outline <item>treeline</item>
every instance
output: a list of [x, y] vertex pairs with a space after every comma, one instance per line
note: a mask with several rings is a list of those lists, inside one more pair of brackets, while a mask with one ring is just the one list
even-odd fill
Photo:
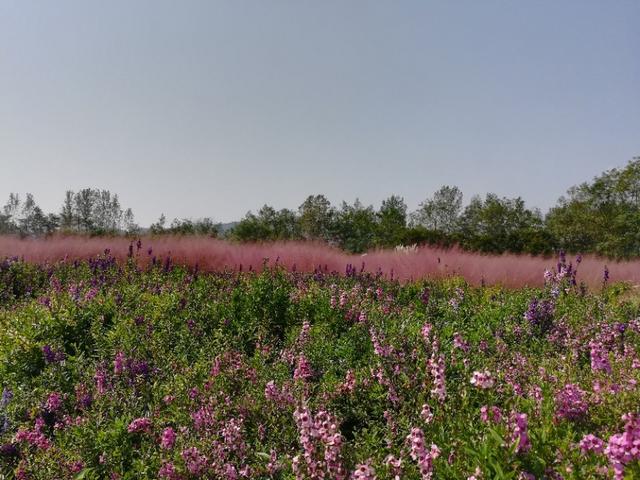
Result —
[[0, 213], [0, 234], [16, 234], [22, 236], [45, 236], [56, 232], [89, 234], [94, 235], [137, 234], [141, 230], [134, 220], [134, 215], [130, 207], [123, 210], [120, 204], [118, 195], [113, 195], [107, 190], [103, 190], [87, 188], [77, 192], [67, 191], [59, 213], [51, 213], [45, 214], [36, 203], [32, 194], [27, 193], [23, 201], [17, 193], [11, 193], [7, 202]]
[[444, 186], [422, 202], [416, 211], [410, 213], [402, 197], [393, 195], [383, 201], [379, 208], [356, 201], [352, 204], [344, 202], [336, 208], [324, 195], [310, 195], [296, 210], [286, 209], [277, 210], [267, 204], [255, 213], [251, 212], [229, 229], [209, 218], [197, 219], [175, 219], [169, 225], [164, 215], [147, 229], [140, 228], [135, 222], [132, 209], [122, 209], [117, 195], [112, 195], [108, 190], [84, 189], [77, 192], [67, 191], [58, 213], [43, 213], [30, 193], [23, 199], [12, 193], [0, 214], [0, 232], [28, 236], [42, 236], [58, 232], [97, 235], [138, 235], [143, 233], [217, 236], [239, 241], [310, 240], [325, 242], [350, 252], [359, 253], [375, 248], [393, 248], [401, 245], [426, 244], [446, 247], [456, 245], [469, 250], [491, 253], [507, 252], [537, 254], [548, 254], [560, 250], [576, 253], [593, 253], [616, 258], [640, 257], [640, 156], [629, 162], [624, 168], [607, 171], [588, 182], [572, 187], [545, 215], [538, 209], [528, 208], [522, 199], [501, 197], [491, 193], [473, 197], [463, 207], [463, 193], [456, 186]]
[[472, 197], [467, 205], [463, 207], [463, 193], [456, 186], [444, 186], [423, 202], [416, 211], [409, 213], [402, 197], [394, 195], [383, 201], [380, 207], [366, 206], [357, 200], [352, 204], [343, 202], [340, 207], [334, 207], [324, 195], [309, 196], [296, 211], [287, 209], [277, 210], [265, 204], [257, 213], [249, 212], [227, 235], [241, 241], [262, 241], [298, 239], [324, 241], [348, 251], [358, 253], [374, 248], [390, 248], [400, 245], [425, 244], [444, 246], [458, 245], [468, 250], [490, 253], [512, 252], [516, 253], [547, 254], [560, 250], [576, 253], [592, 253], [615, 258], [640, 257], [640, 157], [636, 157], [623, 168], [606, 171], [591, 181], [572, 187], [545, 215], [537, 208], [528, 208], [522, 198], [505, 198], [491, 193]]

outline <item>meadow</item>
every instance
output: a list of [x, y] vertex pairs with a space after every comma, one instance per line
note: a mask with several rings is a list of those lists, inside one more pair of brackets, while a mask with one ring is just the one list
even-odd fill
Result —
[[285, 245], [238, 247], [220, 244], [217, 257], [195, 240], [144, 240], [138, 245], [115, 239], [79, 239], [65, 245], [29, 243], [6, 238], [0, 242], [0, 254], [21, 255], [1, 261], [0, 270], [0, 474], [9, 479], [431, 479], [545, 479], [640, 478], [640, 350], [640, 304], [632, 286], [607, 277], [624, 271], [594, 258], [475, 257], [479, 264], [463, 266], [463, 251], [381, 252], [351, 257], [319, 246], [310, 257], [308, 247]]

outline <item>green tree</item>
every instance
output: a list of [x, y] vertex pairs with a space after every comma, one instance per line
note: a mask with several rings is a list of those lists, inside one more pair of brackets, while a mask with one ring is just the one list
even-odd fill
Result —
[[361, 253], [366, 251], [372, 247], [377, 227], [376, 216], [376, 212], [372, 206], [364, 207], [357, 198], [352, 206], [343, 201], [341, 209], [338, 212], [334, 223], [333, 234], [333, 241], [343, 249], [353, 253]]
[[335, 214], [335, 210], [324, 195], [310, 195], [298, 208], [300, 234], [303, 238], [313, 240], [325, 240], [329, 239]]
[[479, 196], [474, 196], [460, 218], [460, 237], [462, 246], [474, 250], [497, 253], [507, 251], [518, 252], [541, 253], [533, 251], [532, 245], [538, 245], [538, 241], [531, 243], [529, 241], [544, 235], [544, 225], [542, 216], [538, 210], [527, 209], [523, 200], [519, 197], [513, 199], [505, 198], [499, 198], [496, 194], [488, 193], [483, 201]]
[[637, 228], [640, 224], [640, 157], [636, 157], [622, 169], [611, 169], [594, 178], [591, 183], [586, 182], [569, 189], [566, 197], [561, 197], [555, 207], [551, 209], [546, 218], [548, 229], [562, 248], [574, 252], [595, 252], [607, 256], [623, 258], [640, 255], [640, 232]]
[[377, 246], [391, 248], [401, 244], [405, 234], [407, 222], [407, 207], [402, 197], [393, 195], [382, 201], [381, 206], [376, 215], [377, 219], [377, 225], [375, 242]]
[[412, 214], [412, 219], [415, 225], [420, 225], [428, 229], [451, 234], [457, 230], [459, 216], [461, 212], [463, 195], [458, 187], [445, 185], [435, 192], [433, 196], [421, 203], [418, 210]]

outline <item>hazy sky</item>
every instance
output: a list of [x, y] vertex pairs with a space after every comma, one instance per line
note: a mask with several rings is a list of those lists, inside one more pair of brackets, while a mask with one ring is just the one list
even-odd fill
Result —
[[0, 203], [12, 192], [31, 192], [46, 211], [58, 210], [65, 190], [99, 186], [120, 194], [122, 205], [132, 207], [140, 224], [147, 225], [164, 212], [168, 218], [210, 216], [221, 222], [236, 219], [268, 202], [277, 208], [296, 208], [309, 193], [323, 193], [335, 204], [356, 199], [376, 205], [392, 193], [403, 195], [411, 210], [442, 184], [458, 184], [468, 200], [472, 194], [490, 191], [506, 196], [522, 196], [530, 205], [548, 208], [568, 187], [640, 155], [640, 1], [477, 1], [326, 1], [180, 1], [0, 0]]

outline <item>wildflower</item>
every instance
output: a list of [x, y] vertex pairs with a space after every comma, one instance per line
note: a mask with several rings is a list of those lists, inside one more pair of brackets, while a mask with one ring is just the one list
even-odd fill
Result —
[[376, 480], [375, 469], [367, 464], [359, 464], [354, 471], [350, 477], [354, 480]]
[[56, 412], [61, 407], [62, 403], [62, 396], [59, 392], [54, 392], [49, 395], [45, 403], [45, 409], [50, 412]]
[[445, 369], [444, 358], [441, 354], [436, 358], [432, 355], [429, 361], [429, 365], [434, 385], [433, 389], [431, 391], [432, 395], [441, 402], [444, 402], [446, 397], [445, 376]]
[[494, 385], [494, 380], [491, 375], [491, 373], [487, 370], [482, 372], [476, 371], [473, 372], [472, 377], [470, 381], [471, 384], [481, 389], [491, 389]]
[[160, 444], [161, 448], [168, 450], [172, 449], [174, 447], [176, 439], [176, 434], [173, 428], [167, 427], [162, 432]]
[[423, 404], [422, 407], [420, 415], [421, 417], [425, 422], [427, 424], [431, 423], [433, 420], [434, 415], [430, 408], [431, 407], [427, 404]]
[[578, 386], [574, 384], [567, 384], [557, 394], [555, 399], [556, 407], [556, 416], [559, 418], [564, 418], [568, 420], [577, 420], [581, 418], [587, 413], [588, 405], [585, 399], [586, 393]]
[[589, 343], [590, 353], [591, 368], [593, 372], [602, 371], [608, 374], [612, 374], [611, 363], [610, 365], [608, 354], [601, 342], [592, 341]]
[[398, 458], [393, 455], [389, 455], [385, 458], [384, 463], [391, 471], [394, 476], [394, 480], [400, 480], [402, 471], [402, 462], [401, 458]]
[[294, 380], [301, 380], [305, 381], [313, 376], [312, 368], [309, 362], [304, 354], [300, 354], [298, 358], [298, 362], [296, 367], [294, 371]]
[[135, 419], [129, 424], [127, 429], [129, 433], [149, 432], [151, 427], [151, 420], [145, 417]]
[[192, 447], [182, 451], [181, 456], [185, 463], [186, 468], [189, 473], [193, 475], [202, 475], [206, 471], [207, 467], [207, 458], [202, 454], [200, 452], [197, 447]]
[[413, 427], [407, 438], [410, 444], [410, 455], [412, 459], [416, 461], [423, 480], [431, 480], [433, 473], [433, 461], [440, 456], [440, 449], [433, 443], [428, 451], [425, 445], [423, 430]]
[[158, 472], [158, 477], [169, 480], [179, 480], [181, 477], [177, 472], [175, 467], [173, 463], [169, 462], [164, 462]]
[[535, 298], [530, 301], [527, 311], [524, 314], [524, 319], [528, 321], [531, 326], [538, 328], [542, 331], [545, 332], [551, 328], [553, 320], [553, 316], [555, 311], [555, 305], [553, 301], [545, 300], [539, 300]]
[[50, 345], [44, 345], [42, 348], [43, 355], [46, 363], [48, 364], [57, 363], [65, 360], [66, 356], [63, 351], [54, 351]]
[[123, 352], [119, 351], [120, 352], [117, 352], [114, 358], [114, 373], [115, 375], [119, 375], [123, 373], [124, 371], [124, 366], [126, 359], [126, 358]]
[[579, 444], [582, 453], [585, 454], [589, 452], [593, 452], [597, 454], [600, 454], [604, 452], [605, 445], [604, 441], [597, 437], [592, 434], [586, 434], [582, 439]]
[[277, 457], [277, 453], [275, 449], [271, 449], [270, 454], [269, 461], [267, 465], [267, 470], [269, 474], [273, 476], [274, 475], [281, 469], [281, 465], [278, 462]]
[[459, 332], [455, 332], [454, 335], [453, 344], [454, 348], [460, 349], [461, 350], [466, 353], [469, 351], [469, 343], [465, 341], [461, 334]]
[[625, 429], [623, 433], [615, 434], [609, 438], [608, 444], [604, 451], [613, 467], [614, 471], [614, 479], [619, 480], [624, 478], [625, 465], [632, 461], [640, 459], [640, 419], [637, 415], [629, 413], [622, 416], [622, 420], [625, 421]]
[[349, 369], [346, 374], [344, 381], [340, 387], [340, 391], [344, 393], [350, 394], [355, 391], [356, 383], [356, 378], [354, 373], [352, 369]]
[[516, 452], [528, 452], [531, 448], [531, 443], [528, 434], [528, 418], [526, 414], [522, 413], [517, 413], [513, 412], [511, 416], [511, 426], [512, 434], [511, 438], [513, 443], [517, 443]]
[[481, 407], [480, 411], [481, 413], [480, 417], [482, 422], [486, 423], [490, 423], [490, 422], [495, 424], [499, 423], [502, 419], [502, 413], [500, 409], [495, 406], [489, 407], [485, 405]]
[[425, 323], [422, 327], [421, 329], [421, 333], [425, 341], [425, 342], [429, 343], [431, 340], [430, 336], [433, 329], [433, 325], [429, 323]]

